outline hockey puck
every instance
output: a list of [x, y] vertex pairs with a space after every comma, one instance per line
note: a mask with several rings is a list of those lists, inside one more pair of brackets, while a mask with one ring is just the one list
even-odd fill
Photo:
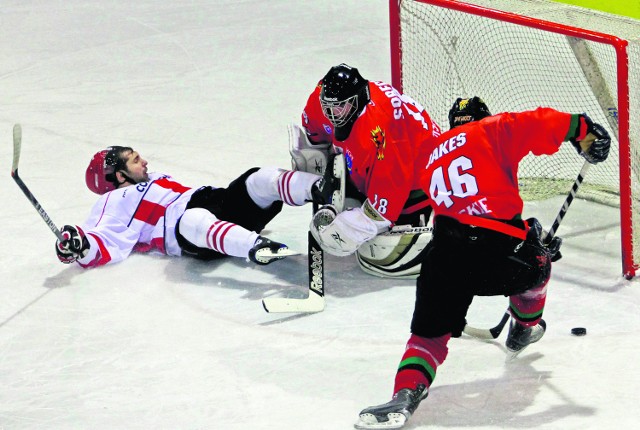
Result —
[[571, 329], [571, 334], [577, 336], [583, 336], [587, 334], [586, 328], [582, 327], [575, 327]]

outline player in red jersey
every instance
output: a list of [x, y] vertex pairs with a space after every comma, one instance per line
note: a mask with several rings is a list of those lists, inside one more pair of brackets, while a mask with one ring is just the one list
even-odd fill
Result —
[[298, 206], [312, 200], [320, 204], [336, 198], [340, 195], [340, 181], [328, 175], [324, 177], [306, 172], [295, 172], [272, 167], [252, 168], [223, 188], [208, 186], [193, 188], [178, 183], [170, 175], [148, 172], [146, 160], [130, 147], [113, 146], [95, 154], [86, 170], [86, 182], [89, 190], [101, 195], [83, 226], [65, 225], [61, 231], [65, 240], [55, 242], [58, 257], [62, 263], [76, 262], [83, 267], [94, 267], [121, 261], [132, 252], [156, 252], [175, 256], [186, 255], [205, 260], [216, 259], [226, 255], [246, 258], [258, 264], [266, 264], [292, 254], [286, 246], [259, 235], [260, 231], [280, 212], [283, 204]]
[[[355, 427], [361, 429], [393, 429], [402, 427], [428, 393], [437, 371], [448, 355], [448, 342], [451, 337], [459, 337], [465, 325], [466, 314], [474, 296], [506, 295], [510, 298], [511, 323], [506, 343], [507, 350], [514, 356], [543, 336], [546, 325], [541, 319], [551, 270], [552, 252], [543, 241], [543, 231], [536, 218], [522, 219], [523, 203], [518, 190], [518, 164], [527, 154], [550, 155], [557, 152], [563, 141], [569, 141], [588, 162], [595, 164], [606, 160], [610, 147], [610, 137], [603, 127], [592, 122], [586, 114], [569, 114], [549, 108], [539, 109], [518, 113], [502, 113], [455, 127], [433, 140], [427, 141], [416, 155], [413, 174], [433, 201], [434, 218], [434, 236], [428, 246], [417, 283], [416, 301], [411, 326], [411, 334], [396, 373], [393, 398], [386, 404], [363, 409]], [[476, 111], [482, 101], [474, 99], [457, 99], [450, 115], [455, 120]]]
[[[425, 229], [411, 229], [410, 226], [424, 226], [429, 219], [430, 211], [428, 199], [411, 173], [413, 167], [412, 158], [424, 141], [439, 135], [440, 129], [423, 108], [414, 101], [383, 82], [370, 82], [361, 77], [358, 70], [345, 64], [340, 64], [330, 70], [310, 97], [302, 116], [302, 122], [309, 144], [303, 146], [307, 150], [332, 146], [345, 155], [350, 181], [363, 198], [360, 206], [335, 215], [336, 220], [321, 231], [312, 227], [312, 232], [328, 252], [337, 255], [357, 254], [359, 263], [366, 271], [383, 276], [417, 276], [421, 254], [430, 236]], [[328, 92], [335, 101], [344, 93], [353, 94], [347, 105], [327, 107]], [[333, 216], [327, 207], [315, 219], [325, 222]], [[310, 164], [308, 158], [306, 166], [311, 168], [323, 164], [316, 159]], [[385, 247], [391, 250], [390, 257], [379, 257]], [[383, 235], [395, 226], [393, 235]], [[403, 235], [396, 230], [412, 232]], [[324, 96], [324, 106], [319, 105]], [[347, 186], [347, 196], [352, 194]]]

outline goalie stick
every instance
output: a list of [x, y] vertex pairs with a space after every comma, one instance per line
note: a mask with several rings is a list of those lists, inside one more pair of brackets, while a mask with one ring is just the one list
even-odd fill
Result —
[[[271, 313], [313, 313], [323, 311], [325, 306], [324, 287], [324, 252], [317, 242], [310, 231], [308, 234], [308, 275], [309, 279], [308, 288], [308, 297], [303, 299], [285, 298], [263, 298], [262, 303], [265, 311]], [[313, 214], [318, 210], [318, 205], [313, 202]]]
[[[555, 220], [551, 228], [544, 238], [545, 244], [549, 244], [552, 240], [569, 208], [590, 167], [590, 163], [585, 160], [581, 169]], [[508, 308], [499, 324], [492, 328], [488, 329], [475, 328], [467, 324], [463, 330], [464, 333], [475, 338], [486, 340], [496, 339], [500, 335], [510, 316], [509, 308]]]
[[21, 149], [22, 137], [22, 129], [20, 124], [15, 124], [13, 128], [13, 159], [11, 173], [12, 177], [39, 214], [54, 234], [60, 241], [65, 241], [60, 231], [44, 209], [20, 177], [18, 173], [18, 168]]

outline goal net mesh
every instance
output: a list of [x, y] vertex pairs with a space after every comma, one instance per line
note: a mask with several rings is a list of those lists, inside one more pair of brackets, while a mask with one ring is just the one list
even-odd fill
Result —
[[[615, 36], [628, 41], [629, 75], [621, 76], [615, 48], [609, 44], [590, 41], [499, 19], [490, 18], [433, 4], [446, 2], [406, 0], [399, 2], [401, 71], [402, 90], [422, 104], [443, 129], [448, 129], [448, 111], [457, 97], [480, 96], [487, 104], [492, 113], [527, 110], [545, 106], [573, 113], [587, 113], [593, 121], [604, 126], [612, 136], [611, 152], [607, 160], [591, 168], [577, 196], [612, 206], [620, 206], [621, 181], [619, 168], [618, 115], [618, 79], [629, 79], [631, 161], [631, 179], [622, 186], [630, 186], [634, 207], [640, 200], [640, 167], [638, 150], [639, 122], [634, 120], [640, 112], [640, 27], [637, 21], [584, 9], [541, 0], [471, 0], [466, 3]], [[571, 145], [564, 144], [556, 155], [539, 157], [527, 156], [520, 165], [519, 172], [521, 193], [526, 200], [537, 200], [568, 193], [584, 161]], [[633, 225], [637, 225], [640, 208], [632, 207]]]

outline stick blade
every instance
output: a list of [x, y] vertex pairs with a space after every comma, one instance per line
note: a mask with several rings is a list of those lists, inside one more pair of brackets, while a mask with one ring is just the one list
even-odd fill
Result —
[[17, 173], [20, 155], [21, 150], [22, 134], [22, 129], [20, 124], [15, 124], [13, 128], [13, 158], [11, 174], [13, 177]]
[[325, 301], [324, 296], [321, 296], [312, 290], [310, 290], [309, 297], [305, 299], [277, 298], [265, 298], [261, 301], [266, 312], [271, 313], [314, 313], [323, 311], [325, 307]]

